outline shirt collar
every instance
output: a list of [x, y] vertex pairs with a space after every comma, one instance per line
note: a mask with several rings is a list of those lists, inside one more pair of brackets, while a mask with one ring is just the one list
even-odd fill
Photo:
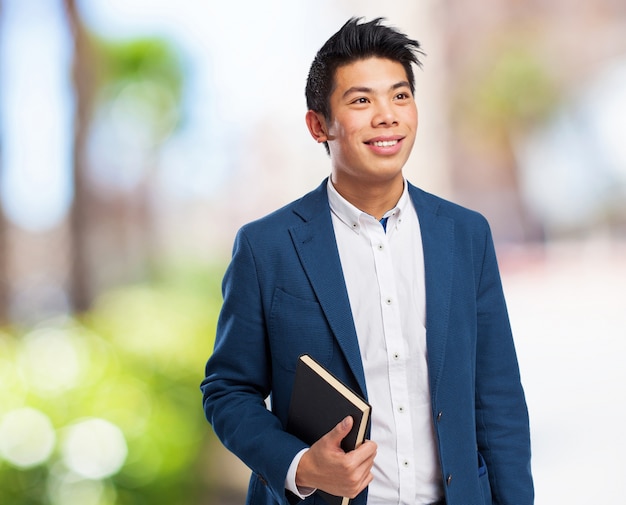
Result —
[[[376, 219], [370, 215], [362, 211], [354, 206], [338, 193], [330, 178], [328, 178], [327, 189], [328, 196], [331, 212], [337, 216], [342, 222], [356, 233], [360, 233], [361, 223], [361, 219]], [[389, 218], [387, 227], [397, 227], [401, 221], [401, 216], [403, 211], [409, 203], [410, 199], [408, 192], [408, 185], [405, 178], [403, 192], [395, 207], [385, 212], [383, 216]]]

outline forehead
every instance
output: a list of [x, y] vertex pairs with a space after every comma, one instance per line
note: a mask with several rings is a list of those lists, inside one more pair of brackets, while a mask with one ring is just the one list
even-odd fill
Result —
[[370, 88], [374, 90], [381, 88], [388, 88], [402, 82], [408, 83], [408, 77], [403, 65], [397, 61], [384, 58], [374, 57], [364, 59], [360, 59], [338, 67], [335, 72], [334, 80], [333, 93], [340, 92], [342, 93], [351, 88]]

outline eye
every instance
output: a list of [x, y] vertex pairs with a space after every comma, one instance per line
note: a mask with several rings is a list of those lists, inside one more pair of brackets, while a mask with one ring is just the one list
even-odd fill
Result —
[[411, 95], [407, 92], [399, 92], [395, 97], [396, 100], [406, 100], [411, 98]]
[[361, 97], [357, 98], [350, 103], [354, 104], [365, 104], [369, 102], [369, 100], [365, 97]]

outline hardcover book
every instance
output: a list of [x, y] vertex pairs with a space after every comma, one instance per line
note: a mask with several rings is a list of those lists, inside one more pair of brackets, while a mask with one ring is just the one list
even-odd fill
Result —
[[[351, 416], [354, 422], [351, 431], [343, 440], [341, 446], [344, 451], [348, 452], [358, 447], [363, 443], [371, 412], [371, 406], [362, 398], [344, 384], [310, 356], [305, 354], [299, 357], [297, 365], [288, 418], [287, 431], [299, 438], [310, 445], [330, 431], [347, 416]], [[331, 505], [348, 505], [350, 498], [334, 496], [321, 490], [316, 491]]]

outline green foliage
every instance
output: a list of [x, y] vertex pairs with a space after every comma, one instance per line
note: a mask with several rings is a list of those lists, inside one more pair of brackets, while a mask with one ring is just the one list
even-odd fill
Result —
[[96, 105], [105, 110], [115, 110], [112, 114], [118, 121], [127, 122], [134, 128], [145, 132], [148, 144], [157, 144], [167, 137], [180, 121], [184, 76], [184, 71], [180, 54], [169, 41], [159, 38], [138, 38], [124, 41], [103, 39], [91, 34], [94, 62], [93, 67], [97, 69], [96, 92]]
[[124, 41], [114, 40], [116, 41], [94, 38], [96, 51], [101, 72], [101, 85], [105, 86], [122, 81], [157, 81], [167, 88], [179, 97], [181, 92], [183, 80], [183, 71], [179, 56], [168, 42], [159, 38], [141, 38]]
[[540, 119], [553, 109], [556, 98], [555, 90], [545, 70], [534, 56], [526, 50], [514, 49], [503, 54], [496, 62], [480, 84], [477, 93], [477, 101], [482, 107], [484, 115], [492, 121], [501, 124], [516, 122], [526, 123]]
[[[77, 503], [84, 505], [188, 504], [196, 502], [199, 484], [203, 479], [198, 473], [197, 462], [210, 430], [202, 411], [199, 387], [205, 362], [212, 350], [216, 319], [221, 301], [219, 290], [220, 275], [197, 271], [182, 278], [193, 279], [191, 284], [163, 279], [152, 285], [134, 285], [106, 293], [81, 320], [67, 318], [45, 322], [19, 334], [0, 333], [0, 376], [3, 392], [0, 401], [0, 503], [20, 505], [61, 505]], [[28, 427], [42, 420], [51, 425], [50, 433], [35, 444]], [[78, 427], [100, 429], [98, 438], [77, 439]], [[19, 414], [26, 420], [22, 428], [9, 420]], [[46, 441], [51, 442], [50, 451], [43, 450]], [[72, 444], [73, 440], [84, 440], [83, 445]], [[121, 443], [114, 435], [119, 432], [123, 435]]]
[[496, 41], [491, 49], [484, 52], [485, 58], [480, 66], [472, 67], [458, 87], [455, 112], [458, 117], [472, 128], [478, 127], [495, 134], [505, 135], [514, 130], [523, 130], [545, 119], [556, 109], [559, 101], [559, 93], [556, 81], [549, 68], [533, 45], [522, 35], [511, 34], [503, 40]]

